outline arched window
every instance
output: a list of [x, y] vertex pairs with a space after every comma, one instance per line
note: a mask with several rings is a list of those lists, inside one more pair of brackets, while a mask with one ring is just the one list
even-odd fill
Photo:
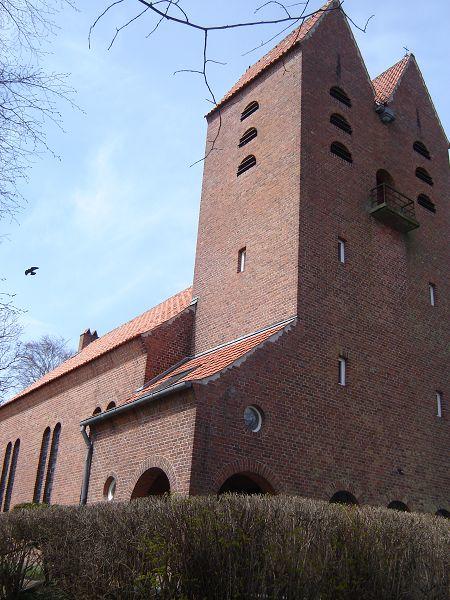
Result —
[[253, 101], [249, 103], [241, 114], [240, 120], [242, 121], [244, 120], [252, 114], [259, 109], [259, 105], [257, 101]]
[[248, 143], [252, 140], [257, 137], [257, 132], [256, 128], [252, 127], [247, 130], [242, 136], [239, 141], [238, 147], [242, 147]]
[[93, 416], [95, 416], [101, 413], [102, 412], [101, 407], [96, 407], [93, 412]]
[[431, 160], [430, 152], [427, 148], [423, 143], [419, 141], [415, 141], [413, 144], [413, 149], [418, 153], [424, 157], [429, 160]]
[[358, 502], [354, 495], [347, 491], [338, 491], [331, 497], [330, 502], [331, 503], [351, 505], [358, 505]]
[[61, 427], [59, 422], [55, 427], [53, 431], [50, 453], [48, 463], [46, 479], [43, 498], [43, 502], [50, 505], [52, 489], [53, 484], [56, 465], [59, 442]]
[[450, 513], [448, 510], [444, 509], [440, 509], [435, 512], [436, 516], [444, 517], [445, 518], [450, 519]]
[[350, 98], [342, 88], [336, 86], [332, 86], [334, 87], [331, 87], [329, 92], [332, 97], [336, 99], [340, 102], [349, 107], [353, 106], [352, 105]]
[[11, 455], [12, 448], [12, 444], [13, 443], [9, 442], [6, 448], [3, 463], [0, 481], [0, 511], [2, 506], [4, 494], [6, 488], [6, 484], [9, 467]]
[[423, 207], [431, 212], [436, 213], [436, 206], [428, 196], [424, 194], [420, 194], [417, 199], [417, 203]]
[[107, 405], [106, 409], [107, 411], [112, 409], [116, 407], [116, 403], [113, 401], [112, 401]]
[[415, 172], [416, 176], [416, 177], [420, 179], [426, 183], [432, 186], [433, 184], [433, 180], [429, 173], [423, 168], [421, 167], [417, 167]]
[[40, 503], [45, 469], [45, 468], [50, 440], [50, 429], [51, 428], [47, 427], [43, 435], [40, 452], [37, 472], [35, 485], [33, 499], [33, 503]]
[[104, 487], [104, 499], [109, 502], [113, 501], [115, 496], [116, 488], [116, 479], [112, 476], [110, 476], [106, 481]]
[[400, 501], [393, 501], [388, 504], [388, 508], [402, 512], [409, 512], [409, 510], [408, 506], [404, 503]]
[[335, 113], [330, 116], [330, 123], [331, 123], [337, 127], [350, 135], [352, 134], [352, 130], [351, 126], [347, 120], [342, 116], [336, 113]]
[[5, 512], [9, 511], [11, 499], [14, 483], [16, 470], [20, 447], [20, 439], [17, 439], [14, 445], [10, 467], [8, 481], [5, 498], [3, 510]]
[[241, 162], [238, 168], [237, 172], [237, 176], [241, 175], [243, 173], [251, 168], [256, 165], [256, 159], [254, 155], [249, 155]]
[[354, 162], [353, 161], [352, 156], [349, 150], [342, 144], [338, 142], [333, 142], [330, 147], [330, 152], [336, 155], [346, 161], [350, 163]]

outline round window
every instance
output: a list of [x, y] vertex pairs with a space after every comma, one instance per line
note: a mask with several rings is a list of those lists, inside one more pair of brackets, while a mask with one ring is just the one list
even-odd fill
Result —
[[244, 411], [244, 420], [246, 428], [250, 431], [254, 432], [258, 432], [261, 428], [263, 420], [262, 412], [254, 406], [247, 406]]
[[115, 495], [116, 489], [116, 481], [114, 477], [109, 477], [105, 485], [105, 495], [106, 499], [108, 502], [113, 500]]

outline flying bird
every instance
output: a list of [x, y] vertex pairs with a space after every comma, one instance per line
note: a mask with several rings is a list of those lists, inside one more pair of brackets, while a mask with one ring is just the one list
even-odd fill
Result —
[[31, 267], [25, 270], [25, 275], [32, 275], [32, 276], [36, 275], [36, 270], [37, 270], [40, 268], [36, 266], [32, 267]]

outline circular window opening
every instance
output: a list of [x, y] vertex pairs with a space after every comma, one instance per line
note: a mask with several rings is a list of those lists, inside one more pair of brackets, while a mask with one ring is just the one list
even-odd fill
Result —
[[105, 499], [109, 502], [113, 500], [115, 495], [116, 489], [116, 482], [115, 478], [111, 476], [107, 480], [105, 484], [104, 491], [104, 495]]
[[244, 411], [244, 419], [245, 425], [248, 430], [252, 432], [257, 432], [261, 429], [263, 421], [263, 414], [261, 410], [256, 407], [251, 405], [246, 407]]

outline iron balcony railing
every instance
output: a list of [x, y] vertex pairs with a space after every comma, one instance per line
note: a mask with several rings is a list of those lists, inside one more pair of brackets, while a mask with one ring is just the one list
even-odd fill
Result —
[[416, 221], [414, 203], [415, 202], [397, 190], [385, 183], [382, 183], [373, 188], [370, 193], [371, 206], [373, 210], [378, 206], [385, 204], [389, 208], [403, 215], [412, 220]]

